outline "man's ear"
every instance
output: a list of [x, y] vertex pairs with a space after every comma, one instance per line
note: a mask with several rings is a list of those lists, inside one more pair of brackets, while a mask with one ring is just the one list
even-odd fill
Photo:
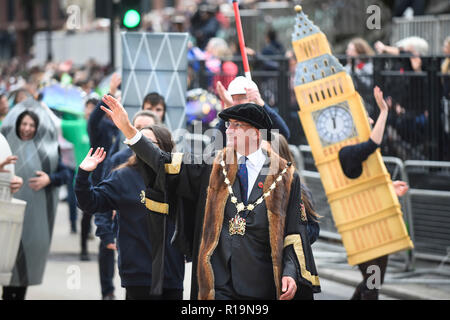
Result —
[[256, 133], [258, 142], [261, 143], [262, 139], [261, 131], [258, 129], [256, 129]]

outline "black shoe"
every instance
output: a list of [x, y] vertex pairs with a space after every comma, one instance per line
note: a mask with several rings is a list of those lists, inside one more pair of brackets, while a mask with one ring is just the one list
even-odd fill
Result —
[[81, 252], [80, 256], [80, 260], [83, 261], [90, 261], [90, 257], [88, 253], [86, 252]]

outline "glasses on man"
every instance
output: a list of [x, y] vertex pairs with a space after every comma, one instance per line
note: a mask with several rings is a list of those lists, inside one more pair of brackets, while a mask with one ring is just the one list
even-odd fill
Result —
[[241, 129], [248, 128], [249, 126], [249, 125], [237, 122], [233, 122], [227, 121], [225, 122], [225, 126], [227, 129], [231, 127], [237, 129]]

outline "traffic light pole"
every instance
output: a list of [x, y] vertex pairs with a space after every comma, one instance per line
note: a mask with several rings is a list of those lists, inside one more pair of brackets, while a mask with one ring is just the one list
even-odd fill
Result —
[[52, 20], [51, 22], [52, 15], [52, 11], [51, 13], [52, 8], [51, 1], [49, 0], [47, 0], [45, 4], [47, 7], [48, 16], [47, 17], [47, 29], [48, 27], [47, 36], [47, 62], [51, 62], [53, 60], [52, 49]]
[[114, 7], [116, 1], [108, 1], [108, 15], [110, 19], [110, 65], [111, 71], [114, 71], [115, 69], [115, 25], [116, 11]]

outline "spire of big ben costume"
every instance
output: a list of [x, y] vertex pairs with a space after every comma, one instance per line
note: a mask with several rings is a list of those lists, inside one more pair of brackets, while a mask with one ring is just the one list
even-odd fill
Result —
[[[193, 265], [191, 292], [191, 299], [278, 299], [281, 294], [281, 280], [283, 276], [291, 276], [299, 284], [310, 286], [314, 292], [320, 292], [320, 284], [307, 234], [306, 223], [301, 216], [301, 189], [300, 178], [292, 166], [273, 152], [262, 150], [264, 163], [253, 186], [249, 186], [249, 198], [245, 205], [238, 176], [238, 161], [236, 153], [233, 148], [226, 148], [219, 152], [211, 166], [193, 155], [167, 154], [156, 147], [148, 140], [143, 137], [131, 146], [141, 161], [157, 172], [165, 171], [166, 188], [164, 202], [156, 201], [146, 196], [146, 206], [154, 213], [176, 212], [177, 229], [174, 243], [183, 244], [186, 253], [192, 257]], [[232, 106], [219, 114], [224, 120], [233, 119], [244, 121], [259, 129], [271, 129], [271, 120], [262, 108], [253, 104]], [[176, 203], [176, 210], [167, 210], [167, 206], [171, 207]]]

